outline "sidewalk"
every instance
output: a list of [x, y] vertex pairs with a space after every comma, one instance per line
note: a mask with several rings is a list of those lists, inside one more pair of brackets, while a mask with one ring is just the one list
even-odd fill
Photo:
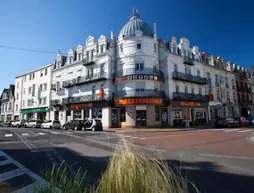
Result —
[[205, 125], [199, 126], [194, 126], [189, 128], [179, 127], [163, 128], [134, 128], [130, 129], [116, 128], [110, 128], [103, 131], [110, 132], [115, 132], [119, 133], [130, 132], [170, 132], [185, 131], [198, 130], [210, 128], [213, 128], [213, 125], [209, 124]]

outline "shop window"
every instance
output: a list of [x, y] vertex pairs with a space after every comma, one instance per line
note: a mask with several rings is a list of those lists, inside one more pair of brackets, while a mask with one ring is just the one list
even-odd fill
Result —
[[176, 85], [175, 87], [175, 91], [178, 92], [179, 92], [179, 85]]
[[197, 70], [197, 76], [200, 77], [200, 70]]
[[174, 64], [174, 72], [177, 72], [178, 70], [177, 64]]
[[136, 63], [135, 65], [135, 69], [138, 71], [143, 71], [144, 69], [144, 63]]
[[203, 89], [199, 88], [199, 95], [202, 95], [202, 90]]
[[186, 85], [184, 88], [184, 92], [187, 93], [188, 93], [188, 87]]
[[195, 94], [195, 89], [193, 88], [191, 88], [191, 93], [194, 94]]
[[137, 44], [137, 49], [141, 49], [141, 44]]
[[125, 108], [126, 107], [120, 109], [120, 122], [125, 122], [126, 120], [126, 112]]
[[85, 109], [84, 112], [84, 120], [90, 119], [89, 118], [89, 109]]
[[81, 119], [81, 110], [76, 110], [72, 113], [74, 113], [73, 119], [76, 120]]
[[156, 121], [160, 121], [160, 110], [157, 106], [157, 108], [155, 108], [155, 115]]

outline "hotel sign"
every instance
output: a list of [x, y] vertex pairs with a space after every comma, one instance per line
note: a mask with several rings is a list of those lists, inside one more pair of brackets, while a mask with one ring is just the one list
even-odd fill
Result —
[[150, 104], [161, 105], [163, 104], [163, 100], [162, 99], [152, 98], [133, 98], [129, 99], [124, 99], [116, 100], [116, 103], [120, 105], [137, 105]]
[[143, 74], [139, 74], [137, 75], [130, 75], [117, 78], [115, 79], [118, 81], [133, 80], [151, 80], [162, 81], [164, 80], [160, 77], [155, 75], [147, 75]]
[[200, 102], [193, 102], [181, 101], [180, 104], [181, 106], [185, 106], [198, 107], [200, 106]]

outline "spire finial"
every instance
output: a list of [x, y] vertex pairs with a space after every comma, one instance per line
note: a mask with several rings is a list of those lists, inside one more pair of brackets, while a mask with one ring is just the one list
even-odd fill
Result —
[[134, 5], [133, 11], [131, 17], [131, 19], [139, 19], [140, 17], [140, 16], [137, 9], [136, 9]]

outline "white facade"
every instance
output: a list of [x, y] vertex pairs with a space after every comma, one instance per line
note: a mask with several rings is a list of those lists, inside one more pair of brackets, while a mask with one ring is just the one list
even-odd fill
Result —
[[28, 120], [33, 119], [40, 119], [42, 120], [49, 119], [49, 103], [50, 99], [51, 73], [51, 65], [46, 66], [16, 77], [15, 84], [20, 86], [16, 86], [15, 93], [16, 98], [15, 102], [14, 117], [18, 117], [20, 119], [24, 119]]
[[13, 120], [14, 101], [15, 97], [14, 96], [14, 90], [15, 86], [14, 85], [10, 85], [10, 88], [6, 89], [4, 89], [0, 99], [1, 101], [1, 121], [8, 121]]

